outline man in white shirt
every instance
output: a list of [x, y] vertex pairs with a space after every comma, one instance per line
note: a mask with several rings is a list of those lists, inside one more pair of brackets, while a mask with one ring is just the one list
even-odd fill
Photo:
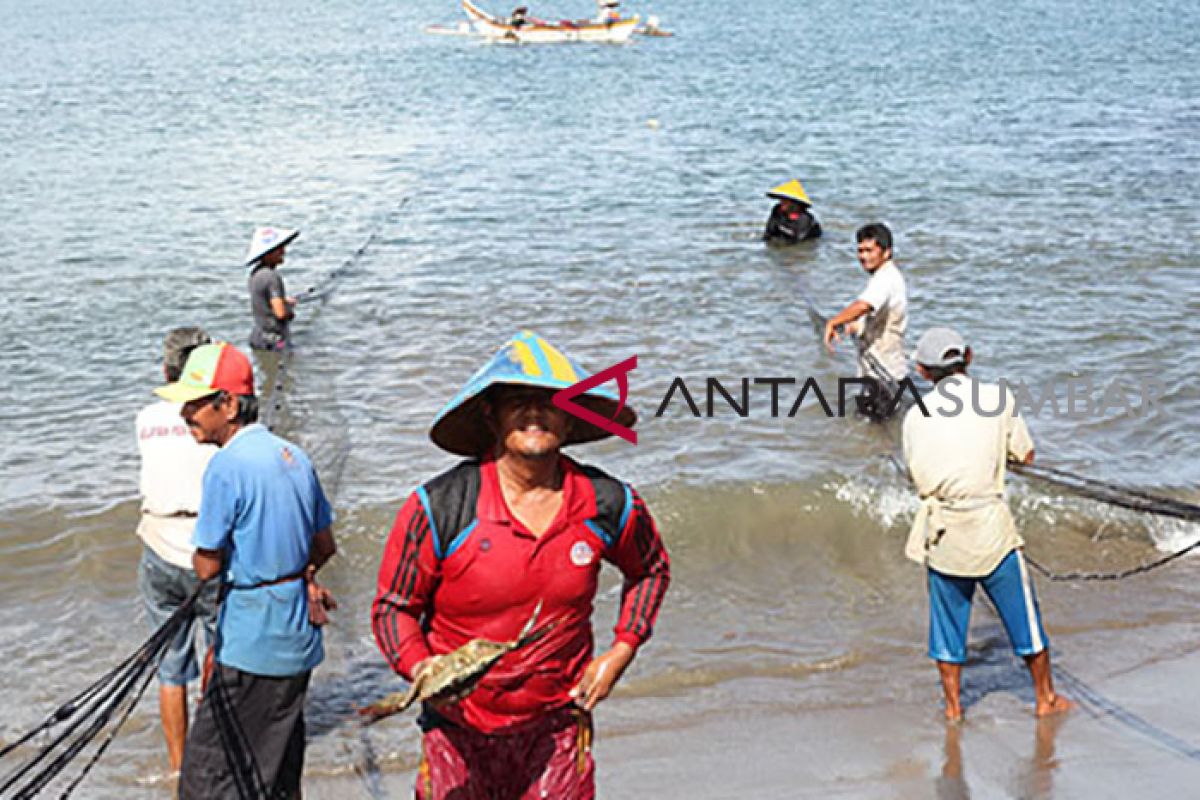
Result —
[[[137, 532], [145, 544], [138, 569], [138, 584], [151, 626], [157, 629], [190, 597], [200, 582], [192, 568], [192, 534], [200, 504], [202, 476], [217, 447], [197, 444], [180, 413], [182, 404], [159, 401], [144, 407], [137, 416], [136, 427], [141, 460], [140, 481], [142, 513]], [[180, 768], [188, 726], [187, 684], [198, 677], [215, 621], [219, 587], [215, 580], [204, 587], [195, 604], [193, 620], [176, 634], [158, 668], [160, 716], [172, 771]], [[163, 372], [168, 381], [178, 380], [189, 353], [196, 347], [211, 341], [202, 329], [191, 327], [173, 329], [164, 340]], [[203, 629], [204, 644], [197, 650], [195, 635]]]
[[824, 342], [831, 351], [843, 331], [858, 336], [858, 376], [868, 382], [866, 394], [859, 402], [860, 411], [875, 420], [886, 419], [895, 409], [893, 398], [899, 393], [899, 384], [907, 375], [907, 359], [904, 349], [904, 338], [907, 325], [907, 295], [904, 277], [892, 260], [892, 233], [884, 223], [869, 223], [856, 232], [858, 261], [870, 277], [861, 294], [825, 324]]
[[960, 686], [973, 593], [980, 584], [999, 613], [1015, 653], [1025, 660], [1034, 683], [1037, 717], [1068, 710], [1074, 703], [1054, 691], [1048, 646], [1034, 589], [1022, 551], [1022, 540], [1003, 496], [1007, 460], [1032, 463], [1035, 449], [1024, 420], [1017, 413], [1015, 399], [1006, 388], [967, 377], [972, 354], [960, 335], [948, 328], [932, 328], [923, 335], [916, 351], [917, 370], [936, 387], [906, 414], [903, 424], [903, 448], [908, 471], [923, 502], [906, 543], [906, 556], [926, 567], [930, 600], [929, 656], [936, 661], [942, 682], [948, 722], [961, 719]]

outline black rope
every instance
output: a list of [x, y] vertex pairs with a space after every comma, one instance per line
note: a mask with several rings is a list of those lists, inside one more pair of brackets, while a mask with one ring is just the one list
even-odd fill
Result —
[[[1010, 464], [1011, 468], [1018, 474], [1052, 484], [1084, 497], [1130, 510], [1178, 519], [1190, 522], [1200, 522], [1200, 506], [1175, 499], [1105, 482], [1053, 468], [1037, 465]], [[1039, 572], [1050, 581], [1111, 581], [1120, 580], [1156, 569], [1184, 556], [1200, 546], [1200, 539], [1188, 546], [1161, 558], [1119, 572], [1082, 572], [1056, 573], [1026, 555], [1026, 560]]]
[[145, 673], [142, 683], [134, 695], [132, 701], [128, 703], [124, 712], [112, 729], [80, 773], [68, 786], [59, 799], [66, 800], [91, 770], [106, 750], [138, 704], [155, 675], [155, 670], [149, 668]]
[[1095, 718], [1109, 717], [1158, 746], [1194, 761], [1200, 761], [1200, 748], [1193, 745], [1166, 731], [1111, 700], [1057, 663], [1054, 668], [1055, 678], [1067, 687], [1072, 696], [1078, 699], [1085, 711]]
[[7, 756], [35, 736], [59, 724], [69, 722], [64, 729], [20, 767], [4, 779], [0, 792], [14, 791], [13, 798], [20, 800], [33, 797], [63, 771], [104, 729], [124, 705], [119, 717], [90, 760], [60, 797], [65, 798], [75, 789], [107, 748], [144, 694], [171, 640], [191, 619], [195, 602], [202, 588], [202, 583], [147, 640], [117, 666], [49, 715], [46, 720], [0, 751], [0, 758]]
[[1055, 573], [1025, 553], [1025, 560], [1047, 579], [1054, 582], [1067, 581], [1113, 581], [1120, 580], [1153, 570], [1165, 565], [1189, 553], [1200, 546], [1200, 540], [1183, 549], [1160, 559], [1146, 563], [1123, 571], [1109, 573], [1083, 572]]
[[1068, 489], [1077, 494], [1131, 510], [1165, 516], [1192, 522], [1200, 522], [1200, 506], [1171, 498], [1121, 486], [1074, 474], [1066, 471], [1035, 464], [1014, 464], [1009, 464], [1014, 472]]
[[364, 254], [377, 237], [393, 218], [409, 201], [412, 197], [404, 197], [397, 205], [372, 231], [366, 239], [345, 261], [325, 275], [323, 279], [317, 284], [310, 286], [296, 297], [298, 303], [303, 303], [315, 300], [324, 302], [332, 293], [336, 283]]

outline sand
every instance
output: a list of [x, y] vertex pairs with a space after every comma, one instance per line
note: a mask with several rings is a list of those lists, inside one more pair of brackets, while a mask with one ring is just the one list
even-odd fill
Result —
[[[991, 669], [984, 687], [968, 665], [966, 684], [967, 718], [960, 726], [941, 722], [935, 673], [930, 666], [925, 686], [904, 687], [895, 703], [799, 711], [784, 704], [737, 707], [676, 720], [670, 727], [648, 729], [628, 723], [652, 709], [655, 698], [614, 698], [598, 712], [596, 750], [600, 797], [758, 798], [837, 797], [941, 798], [994, 797], [1124, 798], [1190, 795], [1200, 778], [1200, 727], [1200, 651], [1193, 650], [1094, 681], [1086, 680], [1087, 660], [1058, 669], [1060, 691], [1073, 696], [1081, 705], [1067, 714], [1037, 721], [1032, 714], [1032, 695], [1019, 662], [1012, 660], [999, 670]], [[386, 769], [372, 775], [308, 779], [305, 798], [411, 797], [412, 769]]]

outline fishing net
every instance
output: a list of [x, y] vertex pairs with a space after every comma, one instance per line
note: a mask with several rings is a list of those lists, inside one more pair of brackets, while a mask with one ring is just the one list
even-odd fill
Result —
[[67, 798], [85, 777], [108, 747], [143, 695], [175, 634], [191, 622], [194, 606], [203, 584], [192, 594], [143, 644], [122, 662], [54, 711], [40, 724], [0, 750], [0, 760], [23, 754], [22, 747], [40, 734], [45, 734], [49, 741], [27, 755], [25, 762], [0, 781], [0, 795], [18, 800], [33, 797], [63, 773], [72, 761], [108, 729], [82, 769], [66, 786], [59, 798]]

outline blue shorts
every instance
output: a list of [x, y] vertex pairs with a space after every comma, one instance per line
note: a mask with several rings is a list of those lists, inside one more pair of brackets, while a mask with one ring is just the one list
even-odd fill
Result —
[[[213, 580], [206, 586], [197, 599], [191, 623], [182, 627], [169, 644], [158, 670], [158, 678], [163, 685], [182, 686], [199, 677], [199, 667], [212, 640], [219, 596], [219, 581]], [[192, 570], [183, 569], [164, 560], [149, 547], [144, 547], [138, 570], [138, 585], [151, 627], [157, 630], [191, 594], [200, 582]], [[197, 634], [203, 632], [202, 643], [196, 643]]]
[[938, 661], [959, 664], [966, 662], [966, 646], [972, 600], [976, 584], [981, 584], [1000, 616], [1015, 653], [1020, 656], [1030, 656], [1042, 652], [1048, 645], [1033, 585], [1021, 552], [1015, 549], [1008, 554], [994, 571], [985, 577], [963, 577], [947, 575], [927, 569], [930, 604], [929, 657]]

